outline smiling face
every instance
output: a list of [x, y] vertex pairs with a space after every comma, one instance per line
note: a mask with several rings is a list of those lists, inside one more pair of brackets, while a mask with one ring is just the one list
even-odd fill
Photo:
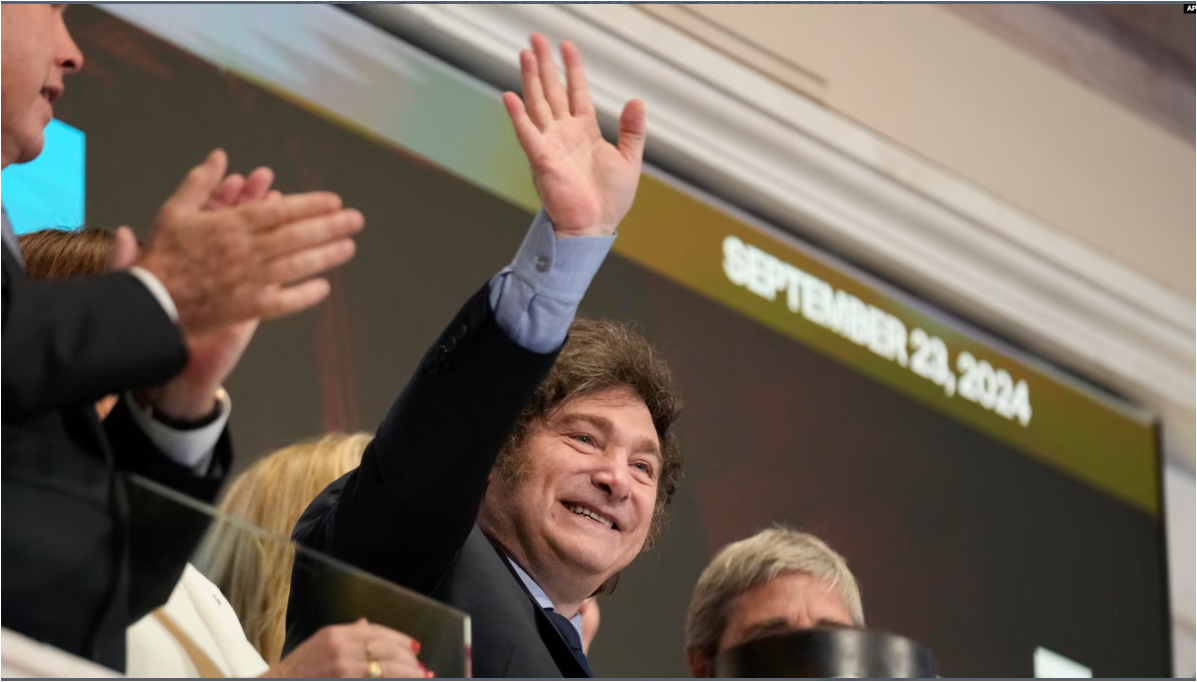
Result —
[[0, 9], [2, 20], [2, 58], [0, 65], [0, 149], [4, 166], [33, 160], [42, 150], [44, 129], [53, 117], [52, 104], [64, 91], [64, 76], [79, 70], [84, 62], [81, 53], [71, 38], [63, 21], [64, 4], [4, 4]]
[[559, 608], [575, 607], [610, 577], [627, 566], [639, 554], [650, 532], [662, 465], [659, 440], [649, 411], [643, 400], [627, 389], [611, 389], [567, 402], [533, 424], [521, 447], [519, 472], [509, 475], [492, 475], [479, 520], [483, 530], [535, 579]]

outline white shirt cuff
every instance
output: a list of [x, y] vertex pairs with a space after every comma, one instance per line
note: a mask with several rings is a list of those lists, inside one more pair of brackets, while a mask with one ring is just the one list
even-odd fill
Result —
[[126, 271], [141, 281], [160, 304], [173, 322], [177, 323], [179, 318], [177, 309], [169, 293], [157, 277], [148, 271], [140, 267], [135, 266]]
[[[215, 421], [202, 427], [184, 430], [175, 429], [153, 419], [144, 410], [134, 407], [130, 410], [134, 420], [150, 440], [170, 459], [177, 464], [190, 469], [198, 475], [206, 475], [218, 441], [226, 426], [231, 410], [231, 399], [222, 391], [217, 401], [220, 412]], [[137, 402], [131, 393], [126, 393], [123, 399], [132, 401], [129, 406], [136, 406]]]

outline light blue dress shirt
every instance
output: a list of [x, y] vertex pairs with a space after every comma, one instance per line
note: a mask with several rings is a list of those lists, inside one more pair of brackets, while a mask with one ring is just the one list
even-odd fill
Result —
[[[554, 609], [556, 608], [543, 590], [528, 573], [527, 573], [513, 560], [508, 557], [507, 559], [516, 572], [518, 576], [540, 607], [544, 609]], [[569, 621], [577, 631], [579, 638], [582, 638], [582, 615], [578, 613]]]
[[527, 350], [544, 353], [557, 350], [564, 342], [579, 305], [591, 282], [613, 245], [616, 236], [557, 238], [550, 220], [543, 209], [536, 215], [529, 231], [511, 264], [490, 281], [489, 299], [496, 322], [511, 339]]

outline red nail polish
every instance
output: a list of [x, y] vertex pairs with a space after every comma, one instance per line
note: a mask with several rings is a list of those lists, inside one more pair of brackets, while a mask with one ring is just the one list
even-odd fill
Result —
[[421, 649], [421, 643], [415, 640], [412, 640], [412, 648], [414, 653], [418, 654]]
[[435, 674], [432, 670], [427, 670], [425, 674], [426, 678], [435, 678]]

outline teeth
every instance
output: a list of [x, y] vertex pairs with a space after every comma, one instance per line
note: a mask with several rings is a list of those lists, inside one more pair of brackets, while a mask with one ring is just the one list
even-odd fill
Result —
[[584, 516], [603, 524], [609, 528], [613, 528], [613, 522], [601, 517], [591, 510], [580, 505], [569, 505], [568, 508], [571, 512]]

